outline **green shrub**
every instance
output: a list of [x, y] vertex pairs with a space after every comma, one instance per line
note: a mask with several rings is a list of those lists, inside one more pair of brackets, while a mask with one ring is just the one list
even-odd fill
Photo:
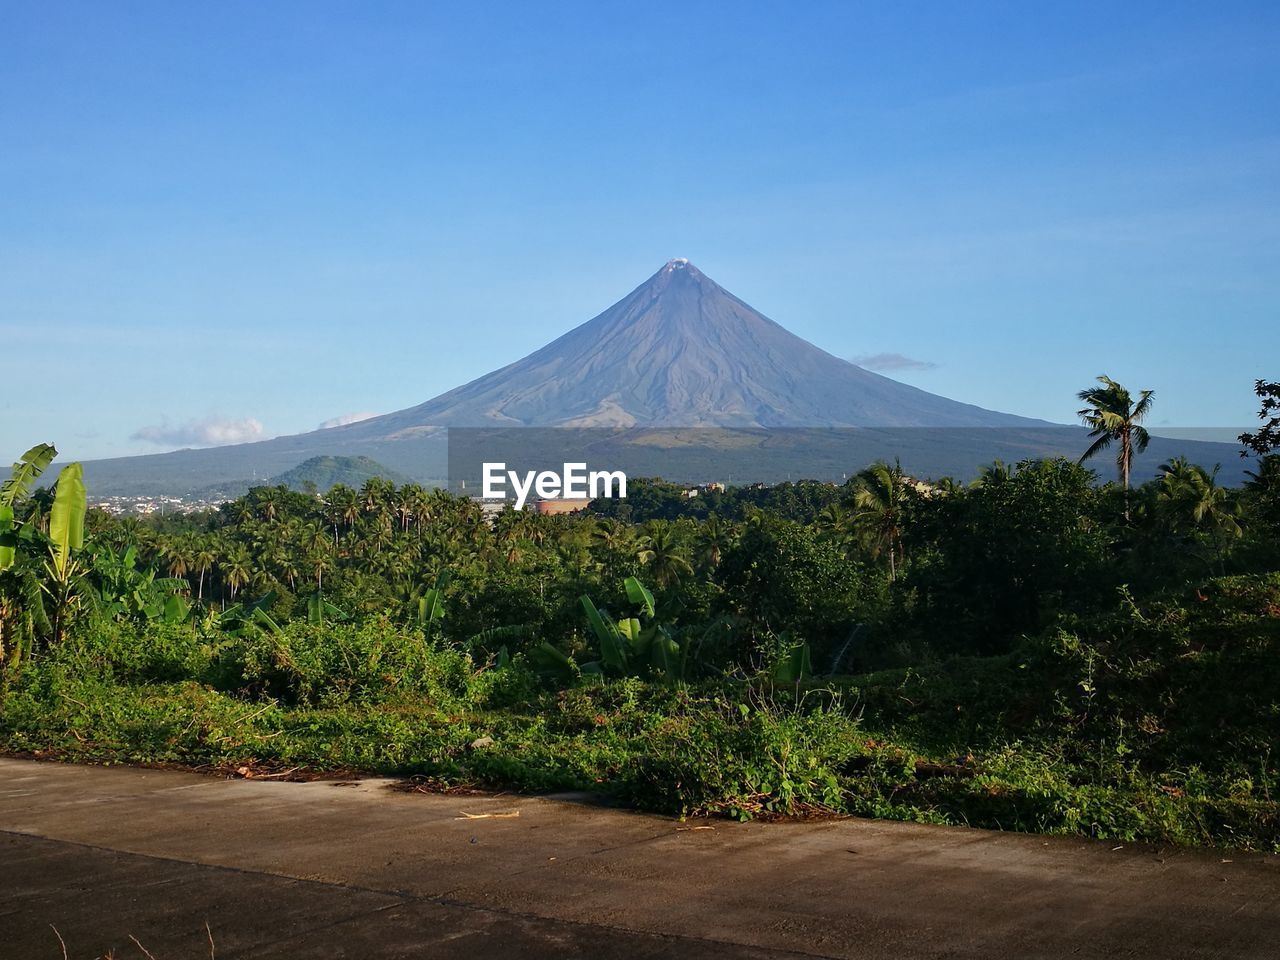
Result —
[[420, 631], [393, 626], [386, 618], [375, 618], [356, 625], [291, 622], [277, 632], [252, 630], [223, 652], [227, 680], [248, 695], [277, 699], [290, 705], [333, 705], [348, 702], [370, 703], [411, 698], [442, 707], [467, 701], [474, 671], [469, 657], [457, 651], [433, 646]]

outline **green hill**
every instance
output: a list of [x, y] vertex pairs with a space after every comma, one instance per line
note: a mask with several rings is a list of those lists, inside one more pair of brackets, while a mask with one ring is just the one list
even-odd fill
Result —
[[379, 477], [400, 485], [411, 483], [412, 479], [366, 456], [316, 456], [271, 479], [266, 485], [284, 485], [300, 492], [312, 484], [317, 492], [325, 493], [338, 483], [358, 489], [368, 479]]

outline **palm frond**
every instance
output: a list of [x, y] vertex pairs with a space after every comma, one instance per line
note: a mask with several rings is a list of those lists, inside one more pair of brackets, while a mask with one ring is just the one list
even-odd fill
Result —
[[1109, 447], [1114, 438], [1109, 432], [1098, 435], [1096, 430], [1091, 436], [1097, 435], [1097, 438], [1094, 442], [1079, 459], [1078, 463], [1082, 464], [1086, 461]]

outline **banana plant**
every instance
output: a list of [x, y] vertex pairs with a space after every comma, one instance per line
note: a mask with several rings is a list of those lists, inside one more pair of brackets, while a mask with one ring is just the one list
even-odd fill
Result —
[[307, 597], [307, 619], [310, 624], [323, 625], [326, 621], [335, 622], [342, 622], [348, 620], [349, 616], [337, 606], [324, 599], [321, 593], [317, 592]]
[[58, 643], [64, 635], [69, 621], [80, 605], [79, 581], [82, 568], [76, 553], [83, 548], [85, 518], [87, 510], [87, 494], [83, 479], [83, 469], [79, 463], [72, 463], [63, 468], [59, 475], [49, 519], [50, 559], [45, 563], [46, 577], [42, 588], [51, 601], [51, 611], [49, 617], [51, 642]]
[[771, 672], [772, 679], [777, 683], [797, 684], [803, 679], [812, 675], [811, 651], [808, 642], [802, 642], [790, 646], [785, 653], [774, 666]]
[[246, 603], [238, 603], [226, 608], [221, 614], [211, 615], [207, 622], [234, 637], [238, 637], [250, 632], [261, 631], [271, 634], [279, 634], [283, 631], [280, 626], [266, 611], [275, 601], [278, 595], [273, 590], [267, 593], [253, 601]]
[[30, 654], [38, 635], [48, 632], [51, 626], [45, 612], [39, 565], [36, 559], [41, 539], [36, 534], [34, 525], [18, 521], [15, 508], [17, 502], [28, 494], [31, 487], [56, 456], [56, 450], [51, 444], [38, 444], [27, 451], [13, 465], [10, 477], [0, 483], [0, 663], [14, 666]]
[[656, 621], [656, 608], [652, 593], [636, 578], [630, 576], [623, 582], [629, 602], [637, 615], [614, 619], [605, 611], [598, 609], [589, 596], [583, 595], [580, 599], [588, 623], [600, 646], [600, 659], [581, 665], [582, 674], [624, 676], [641, 676], [673, 683], [684, 680], [687, 664], [687, 650], [673, 638], [671, 628]]
[[90, 546], [94, 577], [98, 585], [96, 596], [100, 612], [115, 619], [161, 620], [167, 623], [183, 622], [191, 611], [185, 595], [191, 587], [184, 578], [159, 577], [154, 569], [140, 570], [137, 566], [137, 549], [131, 545], [118, 552], [105, 545]]
[[440, 573], [432, 587], [428, 589], [418, 598], [417, 609], [417, 621], [429, 635], [439, 631], [442, 621], [445, 616], [444, 592], [451, 581], [452, 577], [448, 570]]

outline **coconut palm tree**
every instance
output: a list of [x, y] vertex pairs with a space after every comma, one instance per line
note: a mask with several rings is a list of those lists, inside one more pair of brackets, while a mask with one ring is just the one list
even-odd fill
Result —
[[361, 504], [356, 491], [344, 484], [337, 484], [328, 492], [327, 501], [334, 516], [350, 531], [360, 513]]
[[219, 565], [222, 571], [224, 581], [230, 590], [230, 599], [234, 601], [237, 591], [251, 581], [254, 575], [254, 565], [251, 557], [245, 547], [238, 543], [233, 543], [228, 547]]
[[713, 569], [718, 566], [724, 551], [732, 543], [732, 530], [713, 512], [700, 526], [698, 532], [698, 543], [699, 559], [703, 565], [709, 569]]
[[1225, 541], [1241, 537], [1243, 532], [1236, 507], [1228, 490], [1217, 484], [1217, 467], [1211, 473], [1179, 456], [1161, 466], [1162, 476], [1157, 498], [1169, 513], [1174, 527], [1184, 527], [1205, 532], [1220, 557], [1225, 547]]
[[1129, 488], [1133, 455], [1145, 451], [1150, 439], [1148, 432], [1140, 424], [1152, 407], [1153, 391], [1143, 390], [1135, 403], [1129, 390], [1105, 375], [1097, 377], [1101, 386], [1081, 391], [1077, 396], [1087, 404], [1077, 413], [1085, 425], [1091, 428], [1090, 436], [1096, 439], [1080, 458], [1080, 464], [1111, 446], [1114, 441], [1119, 443], [1117, 461], [1121, 482], [1126, 494]]
[[1008, 481], [1012, 475], [1012, 470], [1004, 461], [997, 459], [991, 463], [982, 467], [977, 478], [972, 484], [977, 487], [991, 486]]
[[203, 600], [203, 586], [207, 573], [217, 560], [217, 553], [213, 540], [209, 537], [201, 537], [196, 542], [192, 555], [192, 562], [198, 573], [198, 600]]
[[274, 521], [279, 514], [283, 501], [283, 494], [288, 490], [285, 486], [262, 488], [258, 493], [258, 504], [262, 519], [268, 522]]
[[185, 578], [193, 565], [194, 559], [194, 546], [190, 535], [185, 535], [173, 538], [161, 540], [159, 544], [160, 551], [165, 561], [169, 575], [175, 578]]
[[815, 520], [815, 526], [823, 539], [842, 544], [849, 532], [849, 516], [847, 512], [841, 505], [833, 503], [826, 506], [818, 514]]
[[671, 524], [664, 520], [652, 520], [644, 525], [644, 533], [638, 540], [638, 559], [652, 569], [655, 582], [664, 589], [679, 583], [681, 576], [692, 574], [693, 569], [687, 558], [683, 545], [678, 542]]
[[1259, 462], [1256, 470], [1248, 470], [1244, 473], [1250, 478], [1245, 484], [1245, 488], [1255, 493], [1264, 493], [1280, 491], [1280, 455], [1272, 454], [1263, 457]]
[[887, 555], [891, 582], [896, 580], [898, 561], [903, 555], [902, 530], [904, 510], [910, 482], [897, 462], [892, 466], [878, 461], [857, 474], [858, 484], [852, 498], [853, 513], [852, 523], [865, 537], [874, 556]]
[[307, 555], [306, 562], [315, 575], [317, 593], [321, 593], [323, 588], [323, 576], [325, 572], [333, 570], [333, 562], [329, 550], [329, 545], [326, 537], [324, 549], [312, 548]]

